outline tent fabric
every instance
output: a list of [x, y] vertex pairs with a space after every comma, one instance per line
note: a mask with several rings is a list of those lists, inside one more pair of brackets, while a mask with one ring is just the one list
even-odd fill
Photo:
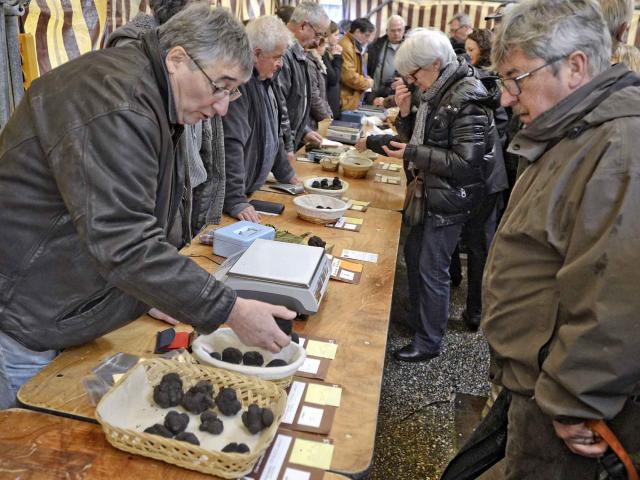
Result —
[[[89, 51], [103, 47], [110, 33], [126, 23], [140, 11], [149, 12], [148, 0], [30, 0], [24, 19], [25, 32], [33, 34], [36, 42], [37, 58], [40, 75], [69, 60]], [[403, 16], [411, 27], [432, 27], [447, 31], [447, 25], [452, 16], [461, 11], [470, 15], [475, 28], [486, 28], [490, 26], [483, 18], [495, 10], [499, 3], [494, 1], [460, 0], [415, 1], [405, 0], [344, 0], [349, 18], [354, 19], [365, 15], [381, 6], [370, 18], [379, 33], [384, 33], [388, 17], [396, 13]], [[228, 8], [242, 21], [273, 13], [276, 7], [276, 0], [216, 0], [216, 4]], [[629, 43], [640, 46], [640, 10], [636, 9], [629, 34]], [[279, 4], [297, 4], [299, 0], [280, 0]]]

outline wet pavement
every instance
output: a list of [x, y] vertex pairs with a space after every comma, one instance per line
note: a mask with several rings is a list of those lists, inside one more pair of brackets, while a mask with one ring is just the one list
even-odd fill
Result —
[[[406, 267], [402, 253], [405, 234], [404, 228], [399, 251], [381, 397], [379, 409], [376, 444], [372, 466], [363, 478], [370, 480], [427, 480], [438, 479], [448, 462], [479, 420], [481, 411], [489, 391], [488, 373], [489, 357], [488, 347], [481, 333], [469, 331], [460, 318], [466, 296], [466, 277], [458, 288], [452, 288], [449, 318], [449, 325], [442, 354], [429, 362], [409, 363], [396, 361], [391, 353], [411, 341], [412, 331], [406, 326], [408, 297], [406, 278]], [[500, 476], [486, 474], [483, 479], [499, 480]]]

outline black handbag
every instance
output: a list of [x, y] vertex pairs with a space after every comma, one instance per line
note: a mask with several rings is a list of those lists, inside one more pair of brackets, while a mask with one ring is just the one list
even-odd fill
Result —
[[403, 210], [403, 220], [406, 226], [412, 227], [423, 224], [424, 218], [426, 211], [426, 192], [424, 184], [424, 177], [422, 172], [417, 172], [412, 181], [407, 186], [406, 195]]

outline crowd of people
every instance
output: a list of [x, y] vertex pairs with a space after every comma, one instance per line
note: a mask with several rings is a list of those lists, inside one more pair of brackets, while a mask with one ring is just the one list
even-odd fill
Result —
[[355, 145], [403, 161], [408, 183], [425, 195], [420, 217], [405, 215], [409, 228], [405, 249], [414, 339], [393, 354], [398, 361], [424, 362], [440, 355], [448, 323], [450, 289], [461, 283], [460, 250], [467, 251], [468, 293], [463, 319], [471, 330], [481, 327], [491, 349], [491, 382], [508, 394], [507, 479], [597, 478], [608, 444], [587, 422], [607, 420], [628, 452], [640, 452], [640, 361], [636, 351], [640, 336], [635, 289], [638, 273], [640, 222], [633, 212], [640, 200], [640, 165], [635, 149], [640, 122], [639, 50], [626, 44], [633, 7], [632, 0], [525, 0], [505, 3], [487, 19], [494, 21], [494, 29], [475, 29], [469, 16], [459, 12], [449, 22], [449, 35], [431, 28], [408, 28], [402, 16], [390, 15], [383, 36], [366, 17], [340, 25], [331, 21], [320, 4], [307, 1], [242, 24], [227, 11], [197, 0], [150, 0], [151, 14], [141, 14], [112, 34], [105, 49], [73, 59], [34, 82], [0, 136], [0, 409], [13, 406], [17, 389], [56, 357], [59, 350], [96, 339], [146, 313], [170, 322], [186, 322], [205, 334], [226, 322], [244, 342], [277, 352], [290, 341], [278, 328], [273, 317], [295, 318], [287, 308], [243, 299], [178, 252], [204, 225], [219, 222], [222, 214], [254, 222], [262, 221], [249, 200], [272, 173], [279, 182], [296, 184], [295, 152], [306, 144], [323, 142], [317, 124], [365, 104], [397, 108], [396, 135], [367, 136]]

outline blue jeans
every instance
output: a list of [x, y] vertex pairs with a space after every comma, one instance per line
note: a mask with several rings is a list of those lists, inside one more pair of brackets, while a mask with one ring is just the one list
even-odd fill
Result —
[[16, 403], [16, 395], [19, 388], [34, 376], [54, 359], [58, 352], [53, 350], [39, 352], [30, 350], [6, 334], [0, 331], [0, 410], [13, 407]]
[[410, 300], [419, 317], [413, 343], [419, 349], [436, 355], [440, 352], [448, 320], [450, 285], [449, 267], [452, 253], [455, 249], [462, 230], [462, 224], [436, 226], [433, 216], [426, 215], [423, 225], [412, 227], [405, 243], [405, 257], [407, 268]]

